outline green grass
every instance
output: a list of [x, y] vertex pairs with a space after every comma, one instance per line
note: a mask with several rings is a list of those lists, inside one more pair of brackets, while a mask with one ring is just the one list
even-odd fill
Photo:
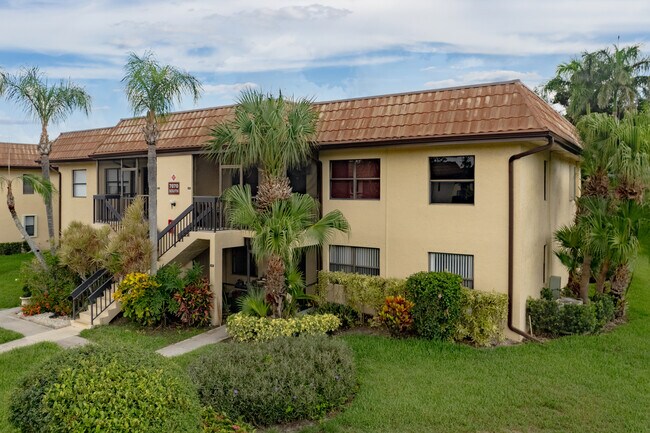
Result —
[[14, 340], [18, 339], [23, 337], [23, 335], [17, 332], [9, 330], [2, 328], [0, 328], [0, 344], [1, 344]]
[[30, 253], [20, 254], [4, 256], [0, 256], [0, 309], [16, 307], [20, 305], [19, 297], [22, 296], [22, 285], [16, 280], [19, 278], [20, 268], [23, 262], [29, 260], [34, 256]]
[[14, 350], [0, 355], [0, 397], [0, 433], [13, 433], [18, 431], [11, 427], [7, 420], [9, 408], [9, 399], [11, 391], [16, 387], [22, 377], [32, 368], [62, 350], [60, 347], [53, 343], [41, 343], [39, 344]]
[[136, 324], [121, 321], [121, 323], [113, 324], [82, 331], [80, 336], [101, 344], [115, 344], [136, 347], [143, 350], [154, 351], [166, 346], [191, 337], [198, 334], [206, 331], [206, 329], [182, 328], [166, 328], [154, 329], [142, 327]]

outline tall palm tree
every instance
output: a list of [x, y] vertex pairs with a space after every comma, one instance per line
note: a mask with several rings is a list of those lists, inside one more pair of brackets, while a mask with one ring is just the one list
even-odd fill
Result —
[[156, 147], [159, 135], [159, 125], [172, 110], [176, 102], [180, 103], [184, 94], [190, 94], [195, 102], [200, 98], [202, 87], [198, 79], [188, 73], [169, 65], [161, 65], [150, 51], [141, 56], [131, 53], [125, 66], [125, 75], [122, 80], [124, 84], [127, 98], [135, 115], [144, 115], [145, 123], [143, 130], [144, 138], [147, 145], [148, 163], [147, 161], [149, 200], [149, 237], [153, 249], [151, 257], [151, 273], [156, 271], [158, 254], [157, 227], [157, 164]]
[[32, 186], [33, 190], [45, 200], [51, 198], [52, 194], [55, 190], [51, 182], [40, 176], [28, 174], [24, 174], [16, 177], [4, 176], [0, 176], [0, 187], [6, 188], [6, 203], [15, 225], [41, 265], [47, 269], [47, 265], [43, 255], [32, 238], [27, 232], [24, 226], [17, 215], [16, 209], [15, 198], [13, 192], [13, 188], [14, 182], [21, 182]]
[[319, 211], [318, 202], [310, 196], [295, 193], [285, 200], [277, 200], [264, 210], [258, 209], [253, 202], [250, 185], [230, 187], [224, 194], [229, 223], [232, 227], [253, 231], [254, 235], [251, 244], [254, 256], [258, 262], [266, 261], [267, 267], [265, 287], [267, 298], [273, 306], [274, 317], [282, 317], [287, 292], [286, 275], [287, 270], [295, 269], [302, 249], [310, 246], [319, 247], [326, 243], [336, 232], [349, 233], [349, 224], [340, 211], [335, 210], [318, 219]]
[[317, 130], [318, 112], [312, 107], [312, 101], [305, 99], [293, 100], [280, 95], [276, 97], [252, 89], [243, 91], [238, 99], [233, 120], [217, 124], [210, 133], [212, 137], [205, 147], [209, 155], [223, 164], [241, 164], [243, 169], [257, 167], [260, 171], [260, 180], [257, 197], [257, 204], [260, 209], [268, 208], [277, 200], [288, 199], [292, 193], [286, 169], [301, 168], [312, 154]]
[[[37, 67], [22, 70], [18, 75], [2, 74], [1, 78], [4, 83], [6, 98], [20, 105], [26, 113], [41, 123], [41, 132], [38, 146], [43, 180], [50, 182], [50, 166], [49, 157], [51, 150], [51, 144], [48, 133], [48, 126], [65, 121], [70, 115], [79, 110], [88, 115], [91, 108], [91, 97], [83, 88], [69, 81], [61, 81], [50, 84]], [[49, 240], [51, 249], [55, 252], [56, 246], [52, 202], [52, 196], [47, 196], [45, 201]]]

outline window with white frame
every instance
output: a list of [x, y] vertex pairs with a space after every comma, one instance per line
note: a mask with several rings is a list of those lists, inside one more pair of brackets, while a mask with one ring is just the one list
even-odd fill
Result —
[[374, 248], [356, 247], [332, 245], [330, 248], [329, 270], [334, 271], [372, 275], [379, 275], [379, 248]]
[[474, 256], [470, 255], [449, 253], [433, 252], [429, 254], [429, 271], [434, 272], [447, 272], [459, 275], [463, 278], [463, 286], [470, 288], [474, 288]]
[[73, 197], [86, 197], [87, 191], [86, 170], [85, 169], [81, 170], [73, 170]]
[[34, 215], [25, 215], [23, 218], [23, 224], [25, 229], [27, 233], [30, 237], [36, 237], [37, 235], [37, 224], [36, 226], [37, 217]]
[[30, 195], [34, 194], [34, 188], [32, 183], [24, 180], [26, 179], [23, 176], [22, 189], [23, 195]]
[[471, 155], [464, 156], [434, 157], [429, 157], [430, 173], [430, 204], [445, 203], [474, 204], [475, 168], [475, 157]]

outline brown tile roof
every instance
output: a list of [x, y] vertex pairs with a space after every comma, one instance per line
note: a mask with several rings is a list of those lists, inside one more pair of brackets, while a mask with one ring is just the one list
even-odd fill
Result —
[[109, 134], [112, 129], [111, 127], [104, 128], [65, 132], [60, 134], [53, 143], [50, 155], [50, 160], [53, 161], [79, 160], [88, 159]]
[[39, 154], [37, 149], [37, 145], [33, 144], [1, 143], [0, 144], [0, 167], [6, 168], [9, 164], [13, 167], [29, 168], [33, 167], [36, 168], [40, 167], [39, 161]]
[[[574, 126], [522, 83], [515, 81], [387, 95], [314, 103], [320, 113], [317, 143], [322, 147], [350, 144], [378, 144], [414, 140], [460, 140], [469, 138], [494, 137], [528, 134], [551, 134], [578, 146], [580, 142]], [[201, 148], [209, 136], [210, 129], [215, 123], [229, 119], [232, 115], [233, 106], [227, 106], [172, 113], [161, 126], [158, 147], [161, 151]], [[97, 157], [123, 153], [146, 152], [141, 129], [143, 124], [143, 118], [122, 119], [105, 137], [94, 136], [88, 140], [99, 144], [91, 156]], [[59, 146], [57, 138], [55, 148]]]

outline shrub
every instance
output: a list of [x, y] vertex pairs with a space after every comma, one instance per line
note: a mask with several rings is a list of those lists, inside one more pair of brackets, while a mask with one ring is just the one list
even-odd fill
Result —
[[616, 302], [611, 295], [596, 293], [590, 298], [595, 309], [596, 320], [598, 329], [602, 329], [607, 324], [615, 319], [616, 313]]
[[114, 295], [114, 299], [122, 303], [121, 307], [124, 316], [130, 318], [138, 323], [149, 326], [161, 322], [166, 314], [170, 298], [160, 289], [160, 285], [152, 276], [142, 273], [130, 273], [123, 279]]
[[228, 332], [233, 339], [237, 341], [267, 341], [281, 337], [315, 335], [324, 334], [334, 331], [340, 327], [340, 320], [335, 316], [330, 314], [308, 315], [285, 319], [261, 318], [250, 316], [243, 313], [238, 313], [229, 316], [227, 320]]
[[247, 293], [237, 299], [237, 304], [241, 312], [244, 314], [255, 317], [268, 317], [271, 311], [271, 306], [266, 300], [266, 295], [264, 287], [256, 287], [252, 285], [249, 285]]
[[420, 272], [410, 276], [406, 282], [406, 289], [409, 299], [415, 303], [412, 312], [416, 332], [423, 337], [431, 339], [448, 340], [453, 337], [461, 312], [461, 287], [462, 279], [459, 275], [443, 272]]
[[106, 259], [106, 250], [109, 240], [109, 234], [111, 230], [108, 226], [101, 228], [97, 228], [74, 220], [63, 232], [60, 246], [59, 255], [61, 259], [61, 263], [65, 265], [84, 279], [91, 275], [103, 266]]
[[208, 279], [201, 279], [191, 283], [174, 294], [173, 299], [178, 305], [176, 316], [183, 324], [190, 326], [206, 326], [210, 324], [211, 313], [213, 294], [210, 288]]
[[318, 306], [315, 311], [316, 314], [332, 314], [339, 318], [341, 323], [340, 328], [343, 329], [348, 329], [355, 326], [361, 322], [361, 317], [357, 311], [347, 305], [327, 302]]
[[0, 255], [11, 255], [18, 254], [29, 251], [29, 247], [26, 242], [18, 242], [0, 243]]
[[65, 351], [48, 360], [23, 380], [11, 397], [10, 410], [10, 422], [24, 433], [49, 432], [81, 433], [90, 431], [143, 433], [174, 432], [200, 432], [200, 408], [195, 391], [186, 374], [174, 363], [158, 355], [118, 347], [89, 345], [82, 348]]
[[380, 321], [389, 331], [391, 335], [395, 337], [408, 333], [411, 329], [413, 325], [413, 319], [411, 314], [411, 310], [414, 306], [413, 302], [407, 300], [401, 296], [388, 296], [383, 307], [378, 316]]
[[351, 398], [356, 387], [355, 372], [352, 353], [343, 341], [324, 337], [302, 337], [298, 338], [281, 338], [270, 342], [249, 344], [238, 343], [215, 345], [212, 351], [195, 360], [189, 367], [190, 376], [199, 390], [199, 397], [203, 404], [210, 406], [214, 409], [259, 425], [268, 425], [304, 419], [314, 419], [324, 416], [327, 412], [342, 406]]
[[380, 311], [387, 296], [405, 295], [405, 280], [394, 278], [384, 278], [382, 277], [340, 272], [330, 272], [320, 271], [318, 277], [317, 296], [320, 300], [320, 303], [325, 303], [328, 298], [327, 295], [331, 284], [337, 284], [343, 287], [345, 299], [345, 303], [361, 314], [368, 310], [376, 312]]
[[64, 316], [70, 314], [72, 310], [72, 304], [69, 297], [73, 290], [81, 281], [77, 274], [60, 263], [58, 256], [45, 253], [46, 269], [35, 259], [23, 263], [20, 273], [24, 289], [31, 294], [32, 298], [29, 306], [23, 308], [23, 314], [30, 315], [51, 312]]
[[466, 341], [479, 346], [486, 346], [504, 340], [504, 329], [507, 318], [507, 310], [508, 298], [506, 294], [493, 293], [474, 290], [466, 288], [461, 288], [461, 313], [454, 337], [458, 341]]
[[202, 411], [202, 433], [253, 433], [257, 430], [252, 426], [242, 420], [234, 421], [227, 416], [226, 414], [217, 412], [210, 407], [204, 407]]
[[126, 210], [120, 229], [117, 233], [110, 241], [107, 248], [107, 256], [105, 266], [110, 271], [119, 279], [130, 273], [138, 272], [142, 273], [147, 272], [150, 268], [150, 259], [152, 252], [151, 244], [149, 241], [149, 231], [144, 212], [144, 200], [138, 196]]

